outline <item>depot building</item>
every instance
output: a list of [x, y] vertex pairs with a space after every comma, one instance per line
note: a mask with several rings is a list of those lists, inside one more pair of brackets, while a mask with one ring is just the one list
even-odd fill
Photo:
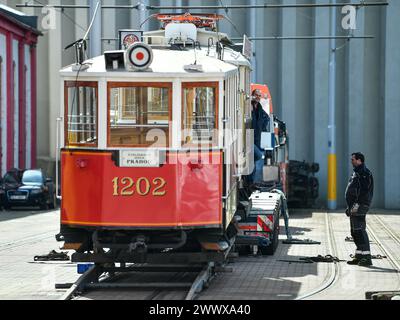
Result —
[[37, 28], [37, 17], [27, 15], [0, 4], [0, 120], [0, 170], [2, 175], [11, 168], [32, 168], [36, 166], [36, 51], [36, 46], [40, 32]]

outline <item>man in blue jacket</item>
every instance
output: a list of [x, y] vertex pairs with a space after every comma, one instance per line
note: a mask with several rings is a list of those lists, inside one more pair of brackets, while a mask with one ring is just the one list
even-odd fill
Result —
[[254, 155], [255, 167], [252, 174], [249, 177], [249, 183], [252, 184], [263, 180], [263, 168], [264, 162], [263, 158], [264, 154], [264, 151], [261, 147], [261, 133], [269, 130], [270, 117], [263, 109], [261, 103], [260, 103], [262, 96], [261, 90], [257, 89], [252, 92], [252, 128], [254, 131]]
[[354, 169], [353, 174], [349, 181], [345, 195], [347, 204], [346, 215], [350, 217], [351, 227], [351, 233], [357, 248], [354, 260], [348, 262], [349, 265], [371, 266], [372, 264], [369, 239], [366, 229], [366, 216], [370, 208], [373, 196], [374, 188], [374, 182], [372, 172], [365, 166], [365, 156], [361, 153], [353, 153], [351, 161]]

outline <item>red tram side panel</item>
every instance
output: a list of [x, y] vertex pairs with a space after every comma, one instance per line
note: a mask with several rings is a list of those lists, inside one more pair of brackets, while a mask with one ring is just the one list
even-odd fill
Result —
[[62, 225], [77, 226], [93, 226], [146, 229], [157, 228], [207, 227], [212, 228], [223, 228], [222, 209], [223, 186], [222, 188], [223, 162], [222, 151], [207, 152], [207, 157], [212, 160], [202, 163], [199, 158], [204, 159], [204, 152], [200, 155], [192, 152], [188, 158], [186, 152], [168, 152], [166, 156], [166, 163], [160, 167], [148, 168], [132, 168], [118, 167], [112, 158], [113, 152], [85, 151], [63, 151], [61, 159], [62, 163], [62, 190], [61, 221]]

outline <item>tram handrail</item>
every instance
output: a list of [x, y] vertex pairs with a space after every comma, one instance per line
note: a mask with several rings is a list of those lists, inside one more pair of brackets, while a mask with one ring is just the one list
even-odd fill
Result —
[[58, 200], [62, 200], [61, 194], [60, 196], [59, 193], [59, 162], [60, 142], [60, 125], [63, 120], [62, 117], [59, 117], [55, 120], [57, 121], [56, 126], [56, 171], [56, 181], [55, 185], [56, 191], [56, 197]]

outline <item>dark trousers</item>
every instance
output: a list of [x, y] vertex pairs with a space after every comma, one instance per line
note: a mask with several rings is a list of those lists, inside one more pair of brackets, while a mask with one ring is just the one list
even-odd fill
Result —
[[369, 255], [371, 254], [370, 250], [370, 246], [369, 239], [366, 229], [366, 215], [369, 209], [365, 207], [360, 207], [359, 213], [355, 215], [351, 215], [350, 219], [351, 227], [351, 234], [353, 238], [355, 244], [357, 248], [356, 250], [356, 254], [363, 255]]
[[252, 173], [249, 177], [248, 180], [249, 184], [255, 183], [258, 182], [262, 182], [263, 178], [263, 170], [264, 162], [263, 157], [264, 151], [256, 145], [254, 145], [254, 159], [255, 165], [254, 169]]

